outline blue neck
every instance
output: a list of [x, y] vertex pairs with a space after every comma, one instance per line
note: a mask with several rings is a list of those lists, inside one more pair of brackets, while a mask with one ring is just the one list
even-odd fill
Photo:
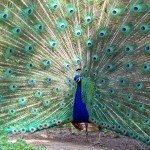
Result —
[[82, 99], [81, 86], [81, 82], [79, 82], [78, 85], [75, 96], [75, 98], [73, 110], [73, 118], [74, 122], [79, 123], [84, 122], [88, 122], [89, 118], [89, 116], [85, 103], [83, 103]]

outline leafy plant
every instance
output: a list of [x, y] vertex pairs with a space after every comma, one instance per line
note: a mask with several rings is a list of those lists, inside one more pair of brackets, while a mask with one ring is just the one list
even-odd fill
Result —
[[24, 141], [22, 139], [18, 139], [15, 143], [11, 142], [9, 142], [9, 138], [7, 137], [3, 134], [4, 132], [0, 130], [0, 150], [46, 150], [46, 147], [35, 147], [28, 144]]

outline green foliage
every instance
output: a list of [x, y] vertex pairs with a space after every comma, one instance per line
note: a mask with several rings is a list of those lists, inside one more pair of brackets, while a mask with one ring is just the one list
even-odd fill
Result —
[[35, 147], [28, 144], [24, 141], [22, 139], [18, 139], [15, 143], [9, 142], [9, 138], [5, 137], [7, 136], [2, 135], [3, 133], [3, 131], [0, 131], [0, 149], [3, 150], [46, 150], [46, 147]]

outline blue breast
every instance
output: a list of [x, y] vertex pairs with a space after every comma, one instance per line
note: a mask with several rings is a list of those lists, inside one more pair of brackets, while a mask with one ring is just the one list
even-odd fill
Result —
[[88, 122], [89, 118], [89, 116], [85, 103], [84, 104], [82, 100], [81, 87], [81, 83], [82, 82], [78, 83], [78, 86], [76, 91], [74, 104], [73, 111], [73, 118], [74, 122], [79, 123], [84, 122]]

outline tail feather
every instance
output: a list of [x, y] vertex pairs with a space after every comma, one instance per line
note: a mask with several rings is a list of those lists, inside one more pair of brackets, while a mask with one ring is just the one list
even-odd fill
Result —
[[[0, 7], [0, 31], [1, 29], [0, 44], [1, 50], [0, 57], [0, 127], [10, 133], [22, 133], [31, 132], [55, 126], [69, 122], [73, 122], [73, 109], [76, 90], [76, 85], [73, 79], [76, 74], [80, 74], [82, 82], [82, 98], [87, 107], [89, 115], [89, 121], [97, 125], [114, 131], [132, 138], [138, 139], [150, 145], [150, 140], [149, 123], [150, 125], [149, 114], [150, 106], [149, 100], [150, 96], [149, 91], [150, 80], [149, 82], [150, 64], [149, 58], [150, 50], [150, 45], [149, 41], [150, 35], [150, 6], [148, 0], [84, 0], [80, 1], [44, 0], [9, 0], [7, 1], [2, 1]], [[76, 122], [77, 128], [81, 129]]]

